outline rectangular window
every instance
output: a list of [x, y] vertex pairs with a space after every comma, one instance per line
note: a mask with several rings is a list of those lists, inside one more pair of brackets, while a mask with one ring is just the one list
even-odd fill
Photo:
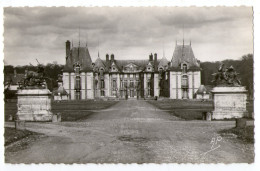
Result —
[[75, 67], [75, 71], [76, 75], [79, 75], [80, 71], [80, 67]]
[[105, 85], [104, 80], [101, 80], [101, 88], [105, 88]]
[[136, 80], [135, 85], [136, 88], [140, 88], [138, 87], [139, 85], [139, 80]]
[[123, 80], [120, 80], [120, 87], [122, 90], [123, 86]]
[[124, 88], [127, 88], [128, 87], [127, 82], [127, 80], [125, 80], [124, 83]]
[[130, 87], [133, 88], [134, 87], [134, 83], [133, 80], [130, 80]]
[[76, 79], [75, 89], [78, 90], [82, 89], [81, 88], [81, 84], [80, 86], [81, 80], [80, 82], [80, 77], [77, 76]]
[[149, 80], [147, 83], [147, 87], [149, 90], [151, 86], [151, 82]]
[[103, 90], [101, 90], [101, 96], [105, 96], [105, 91]]
[[113, 85], [112, 86], [114, 89], [117, 88], [117, 84], [116, 80], [113, 80]]
[[76, 100], [80, 100], [81, 99], [80, 94], [81, 93], [76, 91], [75, 94], [75, 98]]

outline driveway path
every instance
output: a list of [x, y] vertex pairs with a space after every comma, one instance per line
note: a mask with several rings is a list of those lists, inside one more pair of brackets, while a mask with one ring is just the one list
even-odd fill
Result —
[[[253, 162], [252, 146], [246, 147], [231, 135], [218, 138], [218, 144], [214, 146], [219, 148], [211, 150], [212, 145], [211, 142], [212, 138], [217, 138], [217, 132], [222, 129], [227, 129], [235, 126], [234, 121], [216, 121], [212, 122], [200, 121], [184, 121], [178, 118], [158, 109], [144, 101], [140, 100], [128, 100], [126, 101], [121, 101], [109, 109], [98, 111], [85, 120], [80, 122], [42, 123], [26, 123], [27, 129], [32, 131], [46, 134], [48, 136], [33, 143], [27, 149], [20, 151], [17, 155], [6, 154], [6, 162], [11, 163], [170, 163], [214, 163]], [[12, 126], [14, 123], [6, 123], [6, 126]]]

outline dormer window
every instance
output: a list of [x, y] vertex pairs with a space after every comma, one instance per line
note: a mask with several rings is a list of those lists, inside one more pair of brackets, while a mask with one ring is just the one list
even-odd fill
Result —
[[117, 71], [117, 68], [113, 66], [112, 69], [113, 72]]
[[80, 75], [80, 65], [78, 64], [76, 64], [74, 68], [75, 72], [75, 75], [78, 75], [76, 76]]
[[187, 73], [187, 64], [183, 64], [182, 71], [183, 73]]
[[99, 70], [101, 76], [103, 76], [104, 70], [105, 69], [101, 68]]

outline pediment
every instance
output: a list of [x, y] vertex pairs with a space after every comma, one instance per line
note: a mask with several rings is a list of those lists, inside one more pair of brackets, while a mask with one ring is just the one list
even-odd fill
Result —
[[130, 64], [125, 65], [124, 68], [137, 68], [138, 66], [137, 65], [133, 63], [128, 63]]
[[146, 67], [146, 71], [151, 72], [153, 71], [153, 64], [152, 66], [151, 62], [149, 62]]
[[114, 63], [116, 62], [112, 62], [111, 67], [111, 72], [118, 72], [118, 68], [116, 64]]
[[137, 67], [137, 65], [133, 63], [130, 63], [124, 66], [124, 72], [137, 72], [139, 67], [138, 65]]

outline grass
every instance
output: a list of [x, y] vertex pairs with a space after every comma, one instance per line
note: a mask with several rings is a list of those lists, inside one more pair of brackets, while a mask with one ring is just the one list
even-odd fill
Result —
[[13, 100], [15, 101], [5, 102], [4, 107], [5, 105], [4, 113], [5, 111], [5, 121], [7, 121], [10, 115], [14, 118], [17, 112], [17, 100]]
[[150, 103], [161, 109], [169, 110], [174, 109], [188, 109], [203, 110], [213, 110], [213, 102], [211, 101], [206, 101], [202, 102], [201, 100], [160, 100], [162, 101], [158, 100], [160, 101], [149, 101], [149, 103]]
[[93, 111], [98, 110], [100, 110], [108, 108], [117, 103], [117, 101], [100, 101], [102, 100], [97, 101], [91, 100], [87, 100], [89, 101], [71, 101], [57, 102], [53, 102], [52, 105], [52, 112], [55, 113], [61, 113], [62, 122], [63, 121], [78, 121], [83, 120], [90, 116], [90, 115], [94, 113]]
[[20, 140], [24, 138], [28, 137], [32, 135], [38, 135], [38, 133], [36, 133], [26, 130], [17, 130], [14, 128], [10, 128], [6, 127], [5, 130], [4, 134], [5, 140], [5, 141], [4, 145], [6, 146], [10, 144]]
[[[168, 111], [171, 114], [180, 118], [187, 120], [201, 120], [202, 118], [202, 112], [210, 112], [214, 110], [213, 105], [213, 101], [209, 100], [208, 101], [194, 100], [160, 100], [158, 101], [147, 101], [151, 104], [159, 108], [160, 109]], [[247, 103], [247, 110], [249, 113], [250, 114], [252, 113], [254, 108], [253, 106], [253, 102], [249, 102], [251, 103]]]
[[[83, 120], [87, 118], [89, 116], [95, 112], [92, 111], [104, 109], [108, 108], [117, 103], [117, 101], [107, 101], [97, 100], [99, 101], [91, 100], [87, 100], [85, 101], [61, 101], [63, 102], [52, 101], [52, 111], [54, 114], [57, 113], [61, 113], [62, 122], [63, 121], [74, 121]], [[11, 101], [13, 102], [5, 102], [5, 120], [6, 122], [11, 114], [14, 119], [16, 112], [17, 114], [17, 108], [16, 101]]]
[[151, 104], [159, 108], [160, 109], [168, 111], [171, 114], [180, 118], [187, 120], [201, 120], [202, 118], [202, 112], [212, 111], [213, 109], [213, 102], [211, 101], [204, 101], [204, 102], [196, 100], [197, 101], [191, 100], [163, 100], [161, 101], [147, 101]]
[[254, 143], [254, 126], [247, 126], [244, 128], [235, 128], [237, 127], [229, 129], [220, 131], [219, 133], [223, 135], [228, 134], [233, 134], [237, 135], [237, 138], [242, 140], [243, 142], [248, 143]]

